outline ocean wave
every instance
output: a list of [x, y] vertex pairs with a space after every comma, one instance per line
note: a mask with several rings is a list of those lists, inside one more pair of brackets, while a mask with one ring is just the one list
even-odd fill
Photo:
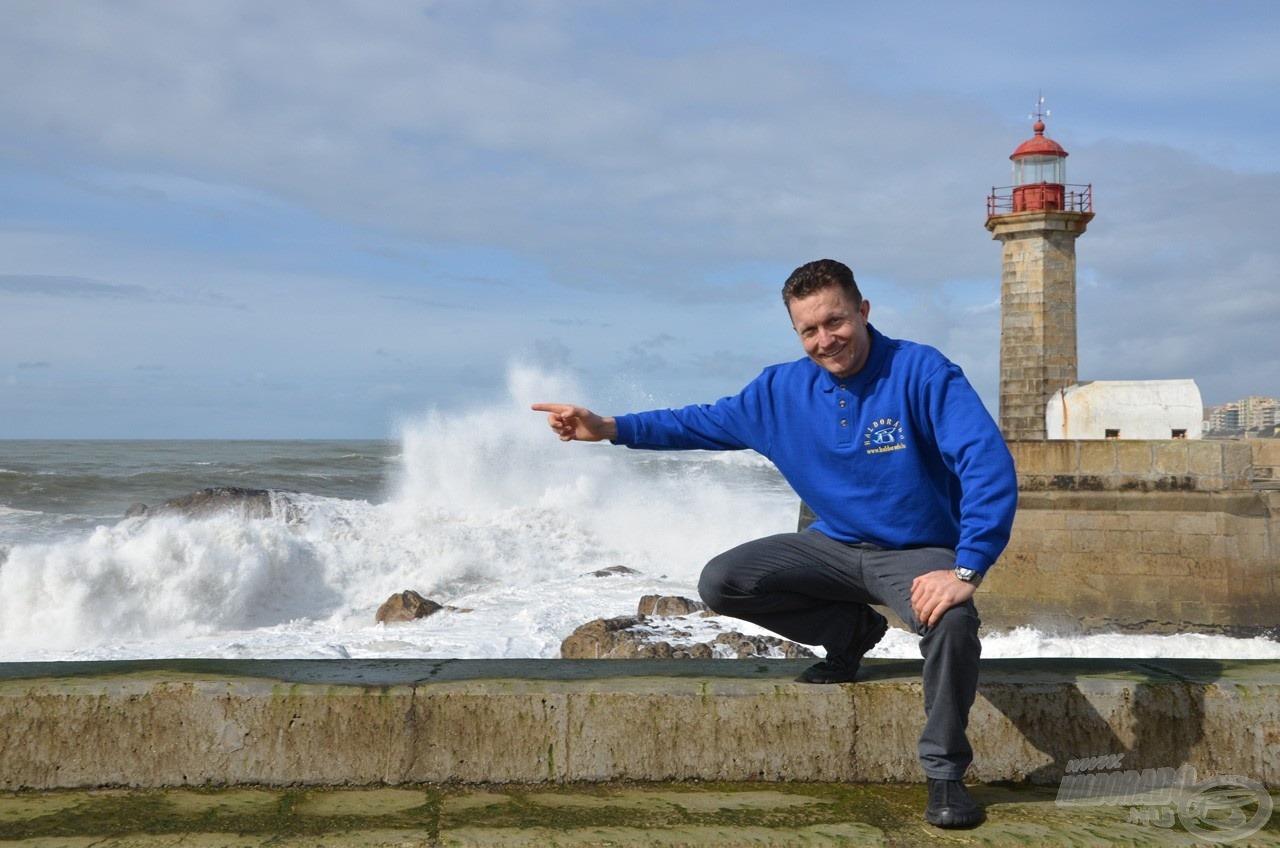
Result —
[[[379, 657], [550, 658], [573, 629], [592, 619], [634, 614], [639, 598], [650, 593], [695, 598], [700, 568], [716, 553], [760, 535], [794, 529], [798, 501], [764, 459], [750, 452], [665, 454], [558, 441], [529, 402], [575, 398], [569, 378], [521, 368], [512, 370], [507, 398], [482, 409], [447, 415], [432, 411], [404, 424], [399, 444], [223, 443], [169, 445], [151, 467], [138, 445], [62, 449], [70, 460], [155, 475], [141, 478], [150, 492], [120, 487], [118, 475], [94, 492], [67, 493], [42, 513], [30, 499], [0, 508], [0, 661], [137, 658], [189, 656], [264, 658]], [[1280, 658], [1280, 643], [1208, 637], [1104, 636], [1061, 639], [1026, 629], [984, 637], [984, 656], [1191, 656]], [[122, 519], [128, 499], [154, 503], [220, 483], [179, 467], [193, 456], [238, 473], [225, 482], [284, 491], [287, 507], [261, 519], [226, 513], [199, 519], [177, 515]], [[373, 618], [383, 600], [408, 588], [456, 609], [411, 622], [383, 626]], [[871, 653], [872, 658], [919, 658], [919, 638], [895, 628]], [[634, 573], [601, 578], [592, 572], [623, 564]], [[298, 463], [286, 473], [278, 458], [293, 457]], [[328, 470], [325, 479], [300, 476]]]

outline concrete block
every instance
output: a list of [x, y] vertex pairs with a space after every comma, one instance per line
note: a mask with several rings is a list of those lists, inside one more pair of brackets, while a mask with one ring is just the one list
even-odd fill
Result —
[[1280, 493], [1256, 492], [1230, 492], [1215, 501], [1220, 511], [1226, 515], [1232, 533], [1238, 528], [1255, 525], [1254, 519], [1266, 519], [1275, 513], [1275, 507], [1280, 501], [1276, 498]]
[[1032, 473], [1038, 470], [1035, 466], [1037, 459], [1037, 455], [1034, 449], [1034, 443], [1023, 440], [1007, 440], [1006, 443], [1018, 474]]
[[1067, 515], [1066, 511], [1042, 509], [1036, 508], [1034, 504], [1023, 506], [1020, 501], [1020, 507], [1015, 517], [1014, 534], [1041, 533], [1067, 529]]
[[1192, 628], [1202, 628], [1206, 625], [1211, 623], [1211, 606], [1201, 598], [1183, 598], [1180, 603], [1179, 614], [1182, 621]]
[[1177, 619], [1170, 605], [1172, 601], [1180, 601], [1185, 591], [1179, 592], [1177, 587], [1188, 582], [1175, 574], [1166, 574], [1154, 579], [1146, 579], [1133, 582], [1124, 579], [1117, 575], [1113, 582], [1113, 589], [1111, 593], [1112, 615], [1120, 620], [1142, 620], [1142, 616], [1172, 621]]
[[1046, 474], [1069, 474], [1076, 473], [1080, 467], [1080, 452], [1082, 443], [1069, 440], [1055, 440], [1040, 443], [1042, 460], [1039, 468]]
[[1280, 469], [1280, 439], [1256, 439], [1247, 441], [1252, 453], [1252, 465], [1268, 467], [1274, 469]]
[[1223, 587], [1229, 584], [1232, 575], [1237, 569], [1231, 562], [1209, 558], [1180, 556], [1179, 559], [1186, 574], [1200, 582], [1212, 587]]
[[1199, 534], [1210, 535], [1221, 533], [1223, 523], [1221, 517], [1214, 513], [1182, 513], [1174, 521], [1177, 532], [1187, 535]]
[[1229, 489], [1234, 484], [1239, 484], [1237, 478], [1229, 478], [1224, 475], [1208, 474], [1204, 475], [1200, 475], [1196, 477], [1198, 488], [1205, 491], [1220, 491]]
[[1223, 460], [1223, 474], [1229, 477], [1247, 478], [1249, 471], [1252, 467], [1254, 459], [1253, 448], [1251, 442], [1243, 441], [1222, 442]]
[[1138, 549], [1141, 553], [1152, 554], [1177, 554], [1180, 549], [1180, 542], [1178, 534], [1168, 531], [1152, 532], [1148, 531], [1140, 534]]
[[1079, 442], [1080, 450], [1080, 473], [1087, 474], [1096, 474], [1102, 477], [1109, 477], [1116, 472], [1116, 442], [1098, 441]]
[[1108, 532], [1123, 533], [1130, 531], [1130, 515], [1125, 512], [1117, 512], [1115, 513], [1101, 513], [1097, 514], [1098, 528]]
[[[139, 662], [0, 665], [0, 787], [11, 790], [112, 786], [321, 785], [393, 785], [409, 783], [557, 783], [606, 780], [921, 781], [915, 748], [923, 719], [920, 660], [867, 660], [859, 683], [816, 687], [794, 681], [806, 661], [652, 660], [399, 660], [291, 661], [163, 660]], [[969, 730], [977, 755], [969, 779], [1057, 782], [1071, 759], [1115, 753], [1136, 767], [1192, 766], [1203, 771], [1244, 775], [1280, 786], [1273, 736], [1280, 725], [1280, 663], [1177, 660], [1030, 660], [986, 660]]]
[[1120, 473], [1146, 475], [1152, 471], [1152, 450], [1150, 442], [1134, 440], [1116, 440], [1114, 443], [1116, 451], [1117, 469]]
[[1213, 537], [1206, 534], [1183, 534], [1178, 537], [1178, 552], [1181, 556], [1203, 560], [1209, 559], [1212, 555], [1212, 545]]
[[1107, 551], [1107, 532], [1100, 530], [1091, 530], [1079, 529], [1071, 532], [1071, 550], [1075, 552], [1090, 553], [1102, 553]]
[[1165, 443], [1152, 442], [1153, 458], [1153, 469], [1157, 474], [1166, 475], [1186, 475], [1189, 469], [1189, 442], [1184, 440], [1177, 440]]
[[1066, 530], [1048, 530], [1038, 533], [1028, 534], [1027, 550], [1042, 552], [1051, 556], [1042, 559], [1049, 559], [1053, 555], [1072, 550], [1071, 532]]
[[[1134, 550], [1127, 550], [1115, 557], [1115, 562], [1109, 573], [1128, 579], [1137, 578], [1143, 582], [1153, 579], [1163, 579], [1167, 570], [1167, 564], [1163, 556], [1138, 552]], [[1136, 584], [1122, 583], [1122, 594], [1130, 594], [1136, 588]]]
[[[1253, 560], [1269, 562], [1277, 559], [1273, 550], [1269, 534], [1262, 532], [1243, 532], [1236, 535], [1237, 551], [1237, 557], [1242, 560]], [[1277, 562], [1277, 567], [1280, 567], [1280, 562]]]
[[[1178, 516], [1172, 516], [1164, 511], [1133, 511], [1128, 514], [1130, 528], [1137, 533], [1144, 533], [1155, 532], [1160, 533], [1173, 532], [1173, 525]], [[1153, 496], [1150, 501], [1153, 505], [1161, 499]]]
[[1066, 529], [1074, 532], [1084, 530], [1100, 530], [1102, 518], [1101, 514], [1094, 512], [1071, 512], [1066, 514]]
[[1221, 443], [1217, 441], [1197, 439], [1188, 441], [1188, 472], [1198, 477], [1211, 476], [1220, 476], [1223, 472], [1223, 459]]

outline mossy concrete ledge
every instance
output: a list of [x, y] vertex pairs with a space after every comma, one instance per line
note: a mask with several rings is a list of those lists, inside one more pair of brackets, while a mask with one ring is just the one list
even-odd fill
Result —
[[[652, 660], [151, 660], [147, 661], [0, 664], [0, 789], [254, 785], [386, 785], [432, 783], [523, 783], [634, 780], [909, 782], [923, 780], [916, 759], [916, 739], [923, 720], [919, 660], [867, 660], [859, 683], [819, 687], [795, 682], [804, 660]], [[1193, 767], [1199, 775], [1234, 775], [1280, 787], [1280, 661], [1027, 659], [983, 661], [981, 689], [970, 720], [976, 757], [969, 779], [1056, 784], [1068, 770]]]

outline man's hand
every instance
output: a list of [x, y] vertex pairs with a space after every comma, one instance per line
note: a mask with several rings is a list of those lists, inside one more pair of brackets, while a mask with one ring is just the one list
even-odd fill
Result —
[[538, 403], [531, 406], [532, 410], [547, 412], [549, 425], [562, 441], [571, 441], [576, 440], [592, 442], [615, 438], [617, 434], [616, 421], [612, 418], [604, 418], [584, 408], [566, 404]]
[[936, 624], [947, 610], [970, 599], [974, 594], [977, 587], [958, 578], [953, 570], [947, 569], [925, 573], [916, 578], [912, 584], [912, 607], [917, 620], [923, 625], [931, 627]]

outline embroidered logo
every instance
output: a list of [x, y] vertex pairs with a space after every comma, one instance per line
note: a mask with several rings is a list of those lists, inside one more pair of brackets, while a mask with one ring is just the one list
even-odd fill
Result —
[[876, 454], [905, 449], [906, 447], [900, 421], [888, 418], [883, 418], [872, 422], [866, 429], [864, 433], [864, 446], [867, 454]]

